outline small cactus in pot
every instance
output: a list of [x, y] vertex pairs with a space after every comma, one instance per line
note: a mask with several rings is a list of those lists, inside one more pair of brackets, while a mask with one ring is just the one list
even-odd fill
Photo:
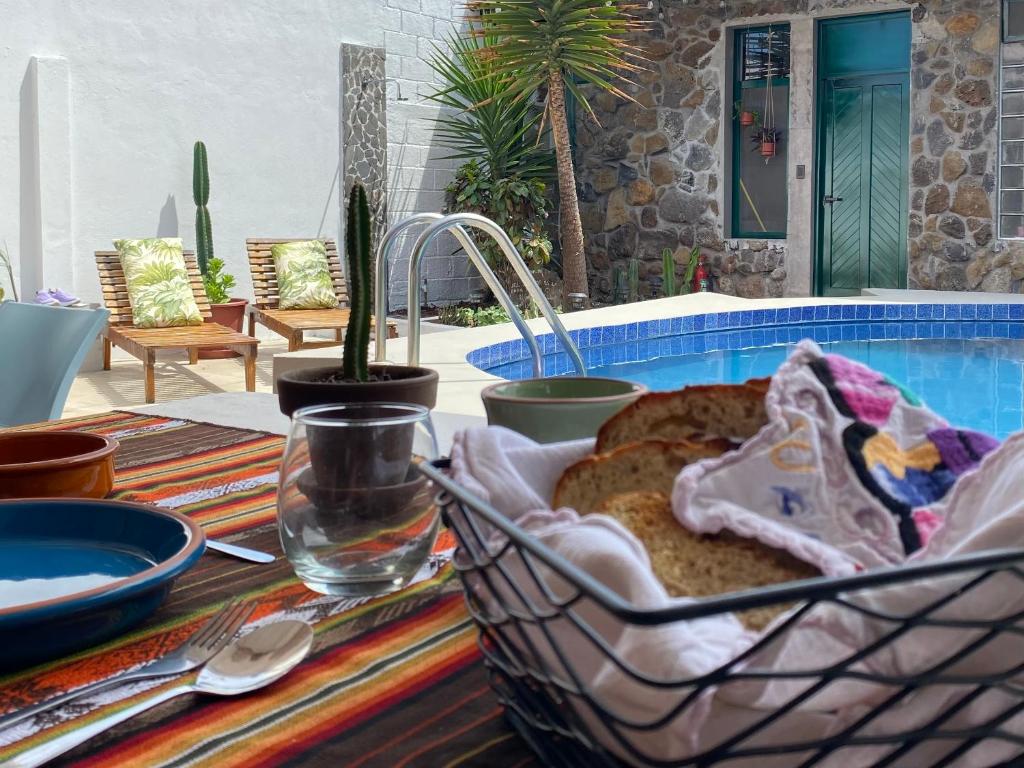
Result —
[[357, 182], [350, 192], [346, 220], [346, 254], [350, 306], [340, 365], [286, 372], [277, 380], [280, 410], [289, 416], [298, 408], [310, 405], [365, 402], [417, 403], [432, 409], [436, 401], [438, 374], [432, 370], [416, 366], [384, 364], [369, 364], [368, 355], [372, 321], [371, 300], [372, 251], [371, 244], [372, 220], [365, 188]]

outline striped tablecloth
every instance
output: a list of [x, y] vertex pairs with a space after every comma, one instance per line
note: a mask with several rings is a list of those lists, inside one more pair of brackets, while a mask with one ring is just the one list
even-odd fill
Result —
[[[233, 699], [193, 696], [177, 698], [91, 741], [52, 764], [84, 766], [206, 766], [220, 768], [272, 766], [388, 766], [525, 766], [537, 764], [525, 744], [508, 728], [486, 682], [473, 627], [464, 608], [459, 585], [443, 552], [453, 545], [445, 533], [436, 550], [434, 572], [402, 592], [365, 603], [314, 594], [298, 582], [283, 556], [272, 565], [251, 565], [213, 553], [204, 554], [198, 565], [178, 580], [167, 601], [150, 620], [129, 635], [71, 657], [0, 677], [0, 714], [153, 658], [180, 644], [230, 597], [255, 598], [260, 604], [251, 621], [260, 622], [288, 616], [312, 623], [317, 634], [312, 655], [291, 674], [263, 691]], [[54, 423], [49, 428], [86, 430], [118, 438], [116, 497], [175, 509], [198, 521], [209, 535], [281, 555], [275, 520], [276, 480], [284, 439], [275, 435], [159, 417], [117, 412]], [[128, 685], [0, 732], [0, 764], [22, 750], [137, 701], [176, 681]]]

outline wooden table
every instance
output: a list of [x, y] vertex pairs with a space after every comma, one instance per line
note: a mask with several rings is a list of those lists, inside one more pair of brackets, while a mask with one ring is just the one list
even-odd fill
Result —
[[[280, 552], [275, 513], [277, 471], [284, 443], [282, 436], [161, 416], [116, 412], [47, 424], [45, 428], [82, 430], [115, 436], [120, 442], [114, 498], [148, 503], [182, 512], [201, 523], [208, 535], [278, 554], [273, 565], [248, 564], [211, 552], [177, 582], [166, 603], [146, 623], [128, 635], [64, 659], [0, 677], [0, 714], [155, 657], [180, 643], [231, 597], [254, 598], [260, 605], [250, 621], [263, 622], [286, 617], [303, 619], [315, 627], [316, 638], [312, 655], [287, 677], [262, 691], [235, 699], [189, 696], [173, 700], [85, 744], [52, 764], [83, 766], [207, 766], [219, 768], [270, 766], [439, 766], [529, 766], [538, 764], [525, 744], [509, 729], [488, 684], [459, 585], [447, 560], [452, 542], [445, 533], [435, 549], [434, 568], [424, 580], [398, 593], [366, 602], [313, 594], [298, 581]], [[76, 705], [50, 712], [0, 733], [0, 764], [25, 749], [180, 681], [143, 682], [114, 689]]]

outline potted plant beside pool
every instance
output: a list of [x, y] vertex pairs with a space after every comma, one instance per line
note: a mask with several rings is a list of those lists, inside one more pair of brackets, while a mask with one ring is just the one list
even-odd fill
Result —
[[351, 308], [344, 343], [341, 365], [303, 369], [285, 373], [276, 380], [280, 410], [289, 417], [299, 408], [314, 405], [342, 404], [372, 402], [397, 403], [415, 403], [432, 409], [436, 403], [438, 372], [423, 367], [386, 364], [367, 364], [371, 322], [370, 303], [370, 216], [365, 189], [357, 182], [351, 191], [347, 217], [346, 240]]
[[[219, 324], [238, 332], [242, 331], [247, 303], [247, 299], [230, 297], [229, 291], [237, 285], [234, 276], [224, 271], [224, 261], [214, 257], [211, 219], [207, 205], [209, 200], [209, 178], [206, 148], [203, 142], [197, 141], [194, 146], [193, 192], [196, 209], [196, 254], [206, 293], [211, 305], [211, 316], [207, 322]], [[236, 357], [240, 354], [227, 348], [199, 349], [198, 356], [202, 359], [216, 359]]]

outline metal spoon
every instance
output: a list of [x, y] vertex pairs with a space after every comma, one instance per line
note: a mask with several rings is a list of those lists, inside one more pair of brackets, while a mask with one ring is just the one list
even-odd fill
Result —
[[243, 637], [237, 638], [219, 653], [204, 667], [194, 681], [162, 692], [151, 698], [19, 754], [5, 764], [5, 768], [35, 768], [110, 728], [175, 697], [190, 693], [203, 693], [222, 696], [230, 696], [251, 692], [268, 685], [283, 676], [303, 660], [311, 648], [313, 637], [312, 628], [303, 621], [287, 620], [261, 626]]

